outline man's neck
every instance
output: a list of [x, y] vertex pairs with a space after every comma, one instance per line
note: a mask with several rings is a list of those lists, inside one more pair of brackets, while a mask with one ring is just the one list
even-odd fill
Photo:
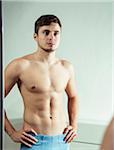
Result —
[[54, 62], [58, 59], [55, 57], [55, 51], [51, 52], [47, 52], [41, 49], [38, 49], [35, 53], [35, 57], [36, 59], [46, 63], [48, 63], [48, 65], [52, 65], [54, 63], [56, 63]]

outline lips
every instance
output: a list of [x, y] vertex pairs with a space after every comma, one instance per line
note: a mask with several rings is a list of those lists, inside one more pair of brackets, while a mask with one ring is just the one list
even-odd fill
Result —
[[52, 46], [56, 44], [53, 43], [47, 43], [47, 45]]
[[53, 42], [49, 42], [46, 44], [55, 44]]

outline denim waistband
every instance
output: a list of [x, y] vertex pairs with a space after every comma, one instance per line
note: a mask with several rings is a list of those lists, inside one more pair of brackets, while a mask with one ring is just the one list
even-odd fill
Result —
[[64, 141], [64, 139], [65, 135], [63, 134], [55, 135], [53, 136], [40, 134], [35, 135], [32, 133], [30, 133], [31, 135], [35, 137], [38, 141], [42, 141], [55, 142], [60, 142]]
[[49, 135], [39, 134], [36, 135], [32, 133], [28, 133], [37, 139], [38, 140], [35, 144], [34, 143], [30, 149], [28, 146], [27, 146], [23, 144], [21, 144], [20, 150], [37, 150], [35, 149], [40, 150], [69, 150], [69, 146], [70, 146], [68, 142], [67, 144], [64, 140], [65, 134], [61, 134], [52, 136]]

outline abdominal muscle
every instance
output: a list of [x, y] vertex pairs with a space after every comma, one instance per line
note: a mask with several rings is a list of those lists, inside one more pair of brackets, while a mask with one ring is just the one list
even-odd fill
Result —
[[26, 101], [25, 102], [24, 118], [24, 122], [23, 127], [25, 129], [29, 127], [33, 129], [39, 134], [51, 135], [55, 135], [62, 134], [64, 130], [67, 125], [66, 117], [62, 103], [62, 99], [55, 99], [57, 98], [53, 99], [32, 100], [32, 103], [30, 102], [29, 105], [26, 105], [29, 101], [30, 100]]

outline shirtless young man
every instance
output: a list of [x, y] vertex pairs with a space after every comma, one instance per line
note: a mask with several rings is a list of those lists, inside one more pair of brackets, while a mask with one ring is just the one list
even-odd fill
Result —
[[[55, 52], [59, 44], [60, 38], [61, 29], [61, 25], [60, 21], [56, 16], [52, 15], [44, 15], [37, 19], [35, 23], [35, 29], [34, 38], [37, 43], [38, 47], [37, 51], [29, 55], [16, 59], [9, 63], [5, 70], [5, 96], [7, 96], [10, 91], [16, 83], [21, 94], [23, 99], [24, 107], [23, 124], [23, 128], [18, 131], [16, 131], [8, 119], [5, 112], [5, 130], [10, 137], [15, 142], [21, 143], [21, 150], [69, 150], [69, 143], [73, 140], [76, 135], [77, 127], [77, 111], [78, 107], [76, 86], [75, 85], [74, 73], [72, 65], [68, 61], [59, 59], [55, 57]], [[66, 116], [64, 112], [63, 93], [65, 90], [68, 97], [68, 113], [69, 123], [67, 123]]]

